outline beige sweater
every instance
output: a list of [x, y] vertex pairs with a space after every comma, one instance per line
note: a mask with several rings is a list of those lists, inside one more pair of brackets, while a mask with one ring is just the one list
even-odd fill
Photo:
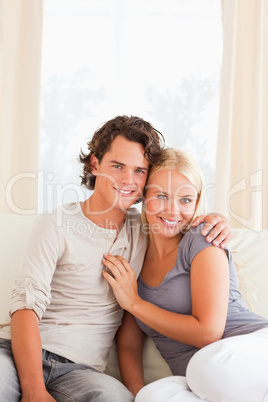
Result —
[[[79, 203], [71, 203], [58, 208], [52, 212], [39, 217], [30, 237], [29, 244], [22, 261], [12, 294], [12, 301], [10, 311], [10, 315], [18, 309], [31, 309], [35, 311], [40, 320], [39, 326], [41, 335], [43, 349], [56, 353], [78, 363], [86, 364], [100, 371], [106, 370], [109, 349], [122, 319], [122, 311], [117, 302], [109, 285], [102, 275], [104, 267], [101, 261], [105, 252], [121, 255], [129, 261], [137, 276], [141, 269], [146, 247], [146, 241], [141, 231], [140, 215], [136, 209], [131, 209], [127, 216], [123, 227], [116, 239], [116, 231], [102, 228], [98, 226], [84, 216]], [[10, 327], [6, 326], [0, 330], [0, 338], [10, 339]]]

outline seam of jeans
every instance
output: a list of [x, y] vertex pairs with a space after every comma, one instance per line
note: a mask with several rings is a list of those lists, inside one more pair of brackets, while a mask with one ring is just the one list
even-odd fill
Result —
[[55, 365], [53, 361], [53, 360], [48, 359], [47, 362], [50, 363], [50, 369], [45, 383], [46, 387], [48, 383], [49, 384], [50, 379], [54, 370], [55, 370], [55, 366], [54, 368]]
[[70, 401], [76, 402], [75, 401], [75, 399], [71, 396], [65, 392], [63, 390], [52, 387], [50, 387], [48, 386], [47, 388], [49, 392], [49, 393], [53, 391], [65, 396], [66, 397], [68, 397]]

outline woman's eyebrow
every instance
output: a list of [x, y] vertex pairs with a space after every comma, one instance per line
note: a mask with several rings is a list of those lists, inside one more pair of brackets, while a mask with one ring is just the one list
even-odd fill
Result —
[[160, 194], [159, 193], [166, 195], [168, 195], [168, 193], [162, 190], [158, 189], [154, 191], [155, 195], [156, 193]]

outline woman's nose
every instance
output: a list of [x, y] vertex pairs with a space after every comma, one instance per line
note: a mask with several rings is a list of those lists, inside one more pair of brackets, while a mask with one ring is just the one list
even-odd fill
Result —
[[179, 213], [180, 213], [180, 208], [179, 203], [175, 200], [170, 200], [170, 202], [168, 204], [168, 212], [173, 215], [175, 215]]

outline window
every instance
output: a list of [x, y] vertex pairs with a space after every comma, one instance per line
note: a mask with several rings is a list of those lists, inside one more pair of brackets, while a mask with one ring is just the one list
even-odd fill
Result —
[[167, 146], [180, 147], [189, 152], [199, 161], [206, 180], [209, 208], [212, 202], [213, 178], [218, 118], [219, 82], [222, 49], [220, 0], [45, 0], [44, 5], [43, 64], [42, 75], [42, 119], [41, 140], [39, 213], [63, 203], [85, 198], [89, 195], [80, 186], [80, 167], [77, 160], [80, 148], [85, 149], [86, 142], [100, 124], [117, 115], [126, 114], [137, 115], [149, 121], [165, 135]]

